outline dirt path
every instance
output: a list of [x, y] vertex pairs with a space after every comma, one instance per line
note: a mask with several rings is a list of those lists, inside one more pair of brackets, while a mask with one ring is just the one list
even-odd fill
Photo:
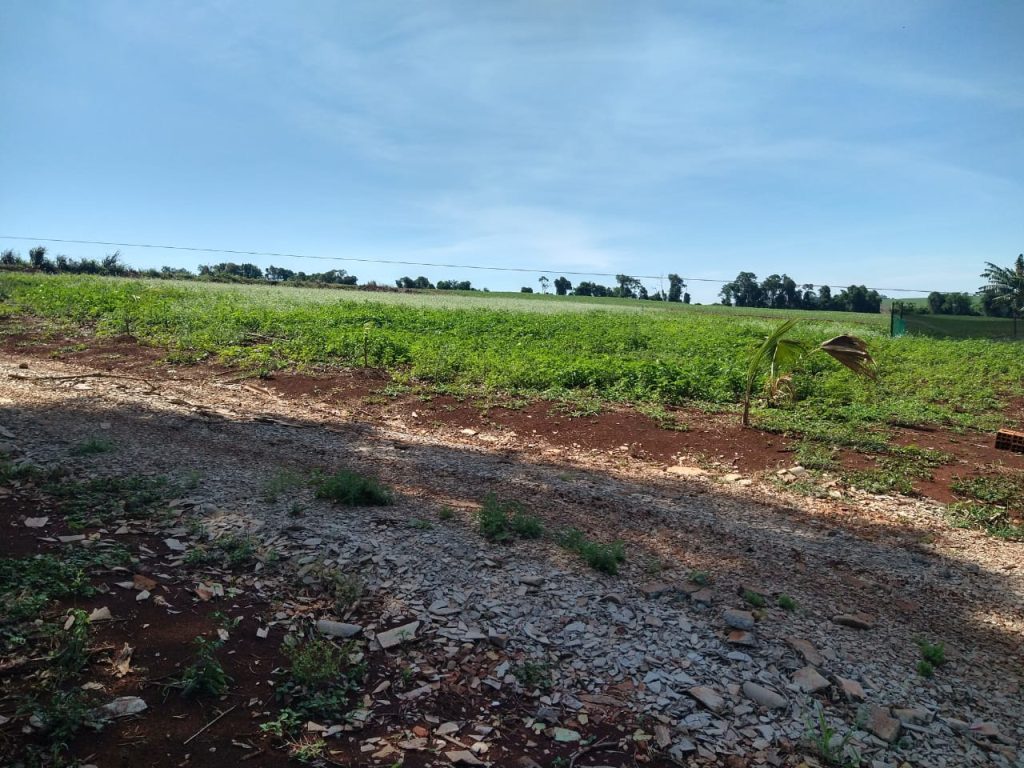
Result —
[[[781, 765], [800, 758], [810, 716], [820, 707], [842, 733], [867, 717], [850, 742], [881, 765], [1016, 764], [1016, 746], [1024, 736], [1019, 688], [1024, 644], [1024, 547], [947, 527], [937, 503], [849, 494], [839, 500], [784, 499], [775, 487], [724, 480], [691, 467], [685, 475], [668, 474], [665, 463], [628, 450], [606, 451], [545, 440], [543, 427], [528, 436], [467, 424], [464, 431], [397, 412], [385, 422], [360, 419], [358, 397], [346, 402], [203, 374], [176, 381], [137, 370], [101, 376], [95, 368], [32, 360], [26, 370], [11, 358], [0, 362], [0, 423], [15, 436], [26, 458], [43, 465], [67, 462], [68, 447], [99, 434], [110, 439], [118, 450], [88, 459], [89, 471], [199, 476], [204, 524], [215, 530], [253, 532], [265, 540], [302, 543], [310, 555], [358, 571], [380, 600], [380, 614], [368, 632], [416, 620], [419, 637], [443, 658], [463, 644], [483, 644], [494, 657], [467, 690], [516, 688], [502, 662], [525, 659], [556, 671], [557, 685], [536, 703], [575, 715], [609, 703], [668, 728], [662, 752], [685, 764]], [[473, 516], [487, 493], [520, 501], [541, 519], [550, 535], [573, 526], [597, 542], [624, 541], [627, 558], [618, 576], [599, 575], [549, 538], [501, 547], [479, 537]], [[269, 503], [263, 489], [281, 470], [329, 472], [345, 467], [378, 477], [399, 492], [394, 507], [341, 511], [315, 499], [306, 485], [290, 487]], [[945, 643], [948, 662], [931, 680], [916, 675], [920, 640]], [[742, 593], [759, 593], [767, 603], [752, 616], [748, 612]], [[821, 691], [806, 691], [809, 664], [823, 676]], [[793, 612], [777, 607], [782, 594], [797, 601]], [[711, 584], [692, 583], [693, 574], [706, 574]], [[450, 520], [438, 517], [444, 505], [455, 511]], [[721, 700], [703, 697], [702, 688], [712, 689]]]

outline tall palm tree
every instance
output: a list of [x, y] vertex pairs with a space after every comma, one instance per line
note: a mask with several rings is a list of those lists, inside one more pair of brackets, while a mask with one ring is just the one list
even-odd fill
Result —
[[1024, 311], [1024, 254], [1020, 254], [1012, 267], [1001, 267], [986, 261], [986, 268], [981, 275], [989, 282], [980, 290], [991, 291], [993, 295], [993, 303], [1007, 304], [1015, 317], [1019, 317]]

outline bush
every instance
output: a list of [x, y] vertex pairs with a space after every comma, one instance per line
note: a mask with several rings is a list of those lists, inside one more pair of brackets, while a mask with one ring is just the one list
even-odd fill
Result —
[[393, 496], [390, 490], [374, 479], [347, 470], [343, 470], [322, 480], [316, 489], [316, 498], [325, 499], [348, 506], [385, 506], [393, 503]]
[[559, 539], [559, 544], [563, 547], [578, 554], [594, 569], [610, 575], [617, 575], [620, 564], [625, 561], [625, 551], [623, 542], [617, 541], [607, 544], [591, 541], [578, 529], [572, 528], [563, 532]]
[[211, 641], [198, 636], [195, 640], [196, 650], [196, 659], [184, 672], [179, 682], [181, 686], [183, 696], [191, 698], [203, 695], [220, 696], [226, 693], [232, 680], [227, 674], [216, 656], [216, 651], [223, 644], [219, 641]]
[[530, 539], [540, 538], [543, 534], [543, 526], [540, 520], [535, 516], [528, 514], [520, 503], [515, 501], [501, 501], [493, 494], [487, 494], [478, 515], [478, 520], [481, 534], [488, 540], [494, 542], [510, 541], [516, 535]]

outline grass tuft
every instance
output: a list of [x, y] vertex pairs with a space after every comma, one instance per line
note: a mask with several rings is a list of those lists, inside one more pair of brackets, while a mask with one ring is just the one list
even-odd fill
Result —
[[393, 503], [393, 495], [391, 491], [374, 478], [370, 478], [348, 470], [342, 470], [320, 481], [316, 488], [315, 494], [317, 498], [329, 500], [336, 503], [348, 506], [385, 506]]

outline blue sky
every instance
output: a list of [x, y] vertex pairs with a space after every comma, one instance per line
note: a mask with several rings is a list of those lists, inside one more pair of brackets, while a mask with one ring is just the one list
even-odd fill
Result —
[[[0, 7], [0, 93], [6, 106], [0, 142], [0, 234], [162, 243], [333, 256], [730, 279], [739, 271], [786, 272], [800, 282], [961, 290], [977, 289], [984, 260], [1009, 263], [1024, 246], [1024, 2], [786, 2], [399, 2], [73, 2], [6, 0]], [[389, 280], [404, 274], [468, 279], [496, 290], [536, 284], [536, 277], [446, 269], [253, 258], [255, 262], [315, 271], [337, 266], [366, 279]], [[133, 266], [173, 264], [192, 268], [217, 256], [122, 248]], [[51, 246], [74, 257], [102, 255], [110, 247]], [[695, 301], [713, 301], [718, 288], [692, 284]]]

